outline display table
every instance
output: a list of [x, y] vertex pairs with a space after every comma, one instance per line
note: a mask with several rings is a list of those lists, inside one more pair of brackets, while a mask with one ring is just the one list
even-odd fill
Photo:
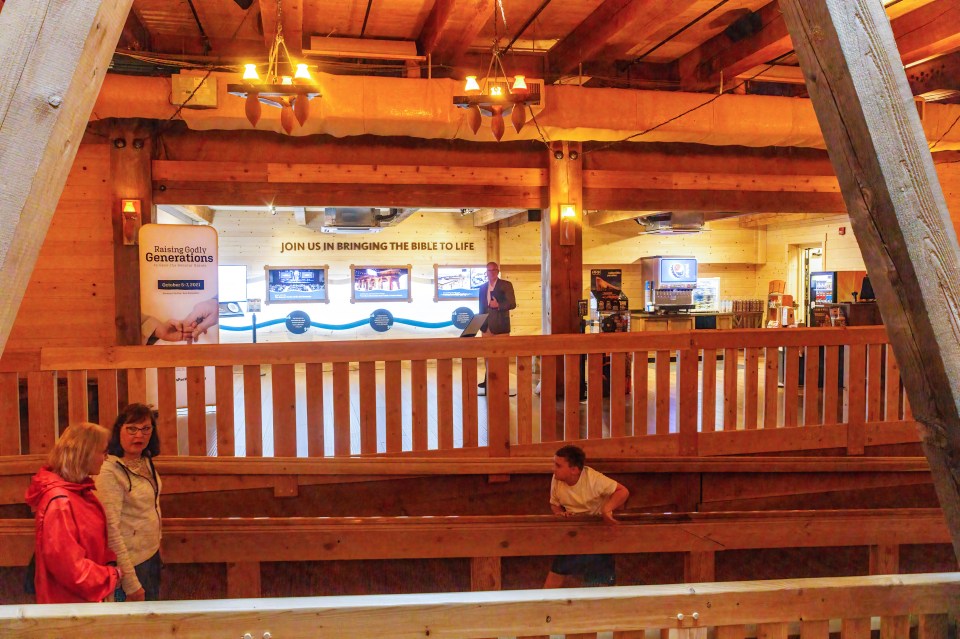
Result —
[[654, 331], [679, 331], [699, 329], [729, 329], [735, 326], [735, 313], [706, 312], [665, 314], [658, 314], [634, 311], [631, 314], [631, 332]]

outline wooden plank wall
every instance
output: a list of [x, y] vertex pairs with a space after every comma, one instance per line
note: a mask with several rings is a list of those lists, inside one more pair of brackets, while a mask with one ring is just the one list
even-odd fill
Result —
[[80, 148], [47, 234], [5, 349], [36, 349], [42, 346], [108, 346], [115, 343], [113, 249], [110, 210], [111, 204], [109, 147], [105, 144], [83, 144]]

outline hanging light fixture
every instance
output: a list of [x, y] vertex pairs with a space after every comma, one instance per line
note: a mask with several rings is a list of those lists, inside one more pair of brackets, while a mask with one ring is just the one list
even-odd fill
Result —
[[535, 91], [530, 91], [523, 75], [514, 76], [512, 84], [509, 80], [502, 61], [503, 52], [499, 45], [499, 24], [496, 14], [496, 7], [499, 7], [505, 31], [506, 23], [502, 2], [498, 1], [495, 8], [494, 25], [495, 35], [492, 47], [490, 64], [482, 82], [478, 82], [476, 75], [467, 76], [464, 87], [464, 95], [453, 97], [453, 105], [468, 110], [467, 121], [472, 131], [476, 134], [480, 127], [483, 115], [491, 118], [490, 126], [495, 138], [499, 141], [504, 133], [504, 115], [511, 115], [511, 121], [518, 134], [526, 122], [527, 109], [530, 105], [539, 103], [539, 85], [534, 85]]
[[[282, 2], [277, 2], [277, 32], [269, 53], [265, 75], [261, 78], [256, 64], [250, 63], [244, 64], [243, 84], [228, 84], [227, 89], [230, 94], [246, 99], [245, 113], [252, 126], [256, 127], [262, 112], [261, 103], [281, 109], [281, 125], [288, 134], [292, 133], [296, 121], [303, 127], [309, 116], [309, 104], [311, 100], [321, 95], [309, 72], [308, 65], [294, 62], [285, 44], [282, 24]], [[288, 74], [281, 73], [289, 67]], [[281, 54], [285, 61], [281, 64]]]

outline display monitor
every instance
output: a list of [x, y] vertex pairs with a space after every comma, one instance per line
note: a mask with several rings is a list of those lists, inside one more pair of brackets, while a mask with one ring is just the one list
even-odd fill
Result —
[[266, 291], [266, 304], [281, 303], [324, 303], [329, 302], [327, 287], [327, 272], [328, 266], [303, 266], [265, 267]]
[[688, 257], [662, 257], [660, 263], [660, 285], [677, 284], [696, 284], [698, 271], [696, 258]]
[[486, 266], [466, 266], [434, 265], [435, 275], [435, 301], [479, 299], [479, 286], [487, 281], [486, 276]]
[[380, 301], [411, 301], [410, 279], [411, 265], [395, 266], [357, 266], [351, 265], [352, 296], [351, 302]]

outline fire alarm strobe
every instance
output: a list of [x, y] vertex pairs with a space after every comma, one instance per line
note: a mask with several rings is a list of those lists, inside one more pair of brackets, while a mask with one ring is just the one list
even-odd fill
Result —
[[846, 230], [845, 227], [839, 227], [839, 235], [843, 236], [844, 235]]

